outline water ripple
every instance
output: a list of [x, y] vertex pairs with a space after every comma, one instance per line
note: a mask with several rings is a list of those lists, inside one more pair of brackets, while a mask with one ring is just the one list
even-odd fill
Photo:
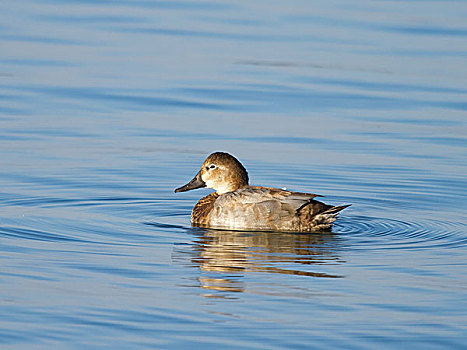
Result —
[[62, 242], [75, 242], [88, 243], [89, 241], [73, 237], [68, 234], [64, 234], [48, 232], [33, 229], [14, 227], [2, 226], [0, 229], [0, 236], [14, 238], [19, 238], [35, 240], [41, 241]]
[[414, 222], [383, 218], [360, 216], [354, 216], [340, 219], [334, 226], [334, 231], [342, 236], [351, 240], [352, 248], [359, 249], [412, 249], [435, 248], [458, 248], [467, 245], [467, 225], [460, 222], [433, 220], [435, 219], [428, 219], [422, 222]]

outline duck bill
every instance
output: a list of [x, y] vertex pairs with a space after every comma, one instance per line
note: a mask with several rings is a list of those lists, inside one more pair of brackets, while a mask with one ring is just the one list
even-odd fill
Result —
[[206, 183], [202, 180], [201, 175], [201, 171], [197, 173], [197, 174], [190, 182], [183, 186], [179, 188], [175, 189], [175, 192], [182, 192], [191, 190], [199, 188], [203, 188], [206, 187]]

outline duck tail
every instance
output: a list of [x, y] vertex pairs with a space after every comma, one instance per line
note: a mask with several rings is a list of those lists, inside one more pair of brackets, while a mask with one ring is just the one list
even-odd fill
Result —
[[330, 208], [321, 213], [322, 214], [336, 214], [342, 210], [352, 205], [350, 204], [346, 204], [348, 205], [333, 206]]
[[[310, 207], [311, 210], [303, 211], [301, 213], [301, 223], [304, 231], [308, 231], [312, 232], [329, 230], [332, 226], [333, 223], [337, 220], [337, 216], [340, 211], [350, 206], [351, 205], [330, 206], [323, 204], [325, 203], [318, 202], [321, 206], [322, 209], [317, 212], [312, 210], [311, 206]], [[323, 206], [327, 206], [324, 209]]]

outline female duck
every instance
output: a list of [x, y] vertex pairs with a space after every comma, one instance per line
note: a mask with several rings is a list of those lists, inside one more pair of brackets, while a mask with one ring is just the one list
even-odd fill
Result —
[[175, 192], [182, 192], [202, 187], [213, 188], [214, 192], [200, 199], [193, 209], [191, 216], [191, 223], [196, 226], [236, 230], [253, 230], [313, 232], [330, 229], [337, 216], [338, 212], [350, 205], [336, 206], [328, 205], [313, 199], [319, 195], [307, 193], [294, 192], [273, 188], [258, 186], [249, 186], [247, 172], [241, 163], [234, 157], [227, 153], [215, 152], [208, 156], [202, 165], [200, 170], [189, 183], [175, 190]]

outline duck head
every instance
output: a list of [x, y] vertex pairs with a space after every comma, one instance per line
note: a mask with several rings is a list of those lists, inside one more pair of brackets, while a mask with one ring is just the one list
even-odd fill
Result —
[[206, 187], [214, 189], [219, 194], [230, 192], [248, 186], [248, 175], [246, 170], [238, 160], [230, 154], [222, 152], [215, 152], [208, 156], [202, 165], [200, 170], [190, 182], [183, 186], [175, 190], [175, 192], [182, 192], [194, 189]]

